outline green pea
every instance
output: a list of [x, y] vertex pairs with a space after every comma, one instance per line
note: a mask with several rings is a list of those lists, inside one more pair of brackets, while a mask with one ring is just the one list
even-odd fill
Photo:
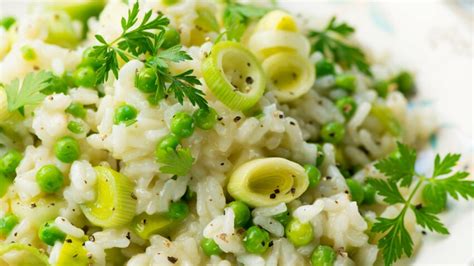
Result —
[[61, 162], [66, 163], [71, 163], [79, 158], [80, 154], [80, 150], [79, 143], [74, 138], [67, 136], [61, 138], [55, 143], [54, 147], [54, 151], [56, 156]]
[[21, 51], [23, 59], [25, 59], [27, 61], [31, 61], [35, 60], [37, 56], [36, 51], [31, 47], [26, 45], [20, 48]]
[[310, 243], [313, 239], [314, 238], [313, 233], [313, 229], [312, 225], [308, 222], [307, 223], [303, 223], [298, 220], [294, 218], [290, 220], [285, 229], [285, 234], [289, 241], [293, 243], [296, 246], [302, 246]]
[[6, 214], [5, 216], [0, 219], [0, 237], [7, 237], [14, 228], [19, 222], [19, 221], [18, 217], [13, 214]]
[[174, 116], [171, 122], [171, 124], [170, 129], [172, 133], [181, 138], [185, 138], [189, 137], [193, 134], [194, 130], [194, 119], [188, 114], [184, 112], [179, 112], [174, 115]]
[[366, 183], [363, 187], [364, 196], [363, 199], [362, 203], [365, 204], [370, 205], [374, 203], [375, 203], [375, 201], [376, 191], [374, 187], [368, 183]]
[[406, 96], [409, 96], [414, 94], [416, 89], [415, 88], [415, 84], [413, 76], [409, 72], [405, 71], [401, 71], [393, 80], [397, 85], [398, 90]]
[[124, 123], [128, 125], [129, 124], [135, 120], [138, 114], [138, 112], [136, 108], [130, 105], [126, 104], [120, 106], [115, 109], [114, 120], [114, 124], [119, 124]]
[[347, 186], [349, 187], [349, 190], [351, 194], [352, 200], [358, 202], [356, 203], [360, 204], [363, 202], [364, 198], [364, 191], [361, 184], [353, 179], [346, 179]]
[[145, 93], [152, 93], [156, 91], [157, 89], [157, 80], [158, 78], [157, 74], [155, 70], [151, 68], [144, 68], [137, 72], [137, 73], [135, 77], [135, 87], [139, 90]]
[[213, 239], [209, 238], [203, 238], [200, 242], [201, 249], [202, 249], [204, 253], [208, 256], [216, 255], [220, 255], [222, 252], [222, 251], [215, 241]]
[[86, 117], [87, 111], [82, 104], [76, 103], [72, 102], [65, 111], [75, 117], [84, 119]]
[[335, 79], [335, 86], [342, 89], [352, 92], [355, 90], [356, 84], [356, 79], [354, 75], [350, 74], [339, 74], [341, 75], [337, 75]]
[[47, 222], [42, 225], [39, 229], [38, 233], [39, 239], [49, 246], [54, 246], [55, 242], [59, 241], [63, 242], [67, 235], [54, 225], [54, 222], [50, 221], [52, 222]]
[[15, 150], [10, 150], [0, 158], [0, 173], [6, 176], [7, 177], [14, 177], [16, 170], [22, 159], [22, 154]]
[[322, 146], [320, 144], [316, 144], [317, 149], [316, 166], [318, 167], [324, 162], [325, 156]]
[[270, 240], [270, 236], [268, 232], [258, 226], [251, 226], [245, 233], [243, 239], [243, 243], [245, 248], [247, 252], [257, 254], [262, 254], [268, 249]]
[[168, 28], [165, 32], [164, 36], [164, 40], [162, 45], [161, 46], [162, 48], [167, 49], [177, 45], [180, 44], [180, 35], [178, 31], [176, 29], [172, 28]]
[[207, 108], [209, 109], [199, 109], [194, 112], [193, 117], [195, 121], [197, 127], [202, 129], [204, 130], [208, 130], [214, 127], [214, 126], [217, 121], [218, 116], [216, 111], [212, 108]]
[[279, 222], [284, 226], [285, 226], [289, 223], [291, 219], [290, 215], [288, 211], [284, 211], [286, 212], [283, 212], [272, 217]]
[[312, 188], [316, 187], [319, 183], [321, 178], [321, 174], [319, 170], [319, 169], [312, 165], [307, 164], [307, 165], [304, 166], [306, 173], [308, 176], [309, 183], [309, 187]]
[[42, 192], [49, 193], [54, 193], [59, 191], [63, 185], [64, 181], [64, 177], [62, 173], [56, 166], [52, 165], [46, 165], [42, 167], [41, 167], [36, 174], [36, 181], [40, 188]]
[[188, 202], [196, 198], [196, 192], [194, 191], [188, 186], [186, 191], [183, 197], [184, 200]]
[[77, 86], [83, 86], [81, 87], [91, 88], [95, 86], [96, 84], [96, 74], [94, 68], [90, 66], [82, 66], [84, 67], [79, 67], [75, 72], [74, 70], [73, 77], [74, 81]]
[[245, 227], [250, 219], [251, 217], [250, 209], [249, 208], [244, 202], [240, 201], [234, 201], [230, 203], [229, 202], [228, 207], [232, 208], [235, 217], [234, 218], [234, 226], [237, 227]]
[[343, 124], [336, 122], [332, 122], [325, 124], [322, 128], [320, 133], [323, 141], [335, 144], [341, 142], [344, 137], [345, 133], [345, 128]]
[[386, 98], [388, 94], [389, 82], [382, 80], [380, 80], [375, 82], [374, 88], [377, 93], [379, 97]]
[[181, 220], [187, 217], [189, 212], [189, 208], [186, 202], [179, 200], [181, 201], [173, 202], [171, 203], [167, 214], [169, 218], [177, 220]]
[[7, 30], [9, 30], [10, 27], [16, 23], [16, 19], [14, 17], [8, 16], [9, 17], [5, 17], [1, 19], [0, 20], [0, 27], [2, 27], [6, 29]]
[[59, 94], [61, 94], [59, 93], [66, 94], [68, 90], [68, 86], [65, 80], [62, 78], [55, 75], [52, 75], [52, 77], [50, 81], [48, 82], [48, 86], [44, 89], [41, 92], [44, 94], [49, 95], [55, 93]]
[[84, 128], [83, 128], [82, 124], [76, 121], [70, 121], [67, 126], [68, 130], [75, 134], [80, 134], [84, 132]]
[[12, 182], [11, 178], [6, 177], [4, 174], [0, 173], [0, 198], [4, 196], [8, 191], [9, 187], [12, 183]]
[[176, 136], [174, 134], [170, 134], [160, 141], [158, 145], [158, 149], [168, 149], [166, 148], [176, 149], [176, 148], [180, 143], [180, 139]]
[[351, 97], [346, 97], [339, 99], [336, 103], [336, 105], [341, 112], [344, 116], [347, 119], [351, 118], [354, 114], [357, 108], [357, 104], [353, 98]]
[[100, 60], [98, 60], [93, 48], [92, 47], [88, 47], [90, 48], [85, 49], [82, 55], [82, 60], [81, 65], [84, 66], [90, 66], [95, 69], [97, 69], [101, 66], [100, 64]]
[[319, 245], [313, 252], [311, 256], [311, 265], [314, 266], [333, 266], [336, 259], [336, 254], [334, 250], [330, 247], [329, 246]]
[[325, 59], [320, 59], [316, 64], [316, 73], [317, 77], [322, 77], [328, 75], [334, 75], [335, 73], [335, 68], [333, 64], [327, 60]]

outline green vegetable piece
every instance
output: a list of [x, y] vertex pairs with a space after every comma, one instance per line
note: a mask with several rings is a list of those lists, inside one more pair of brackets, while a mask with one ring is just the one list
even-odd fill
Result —
[[7, 98], [8, 111], [13, 112], [17, 110], [21, 112], [25, 106], [37, 104], [44, 100], [45, 95], [40, 92], [48, 87], [52, 76], [51, 72], [43, 71], [38, 72], [31, 72], [27, 74], [21, 83], [21, 89], [19, 79], [15, 79], [9, 84], [5, 86], [5, 90]]
[[100, 68], [100, 60], [97, 58], [95, 53], [93, 47], [88, 47], [90, 48], [85, 49], [82, 55], [82, 61], [80, 65], [83, 66], [89, 66], [95, 69], [96, 70]]
[[288, 211], [284, 211], [286, 212], [283, 212], [272, 217], [279, 222], [284, 226], [286, 227], [289, 222], [290, 222], [291, 218], [291, 217]]
[[251, 217], [250, 209], [249, 208], [244, 202], [240, 201], [234, 201], [230, 203], [229, 202], [228, 207], [232, 208], [235, 217], [234, 218], [234, 226], [237, 228], [241, 227], [245, 227], [248, 223]]
[[13, 214], [9, 213], [0, 219], [0, 237], [4, 237], [3, 238], [7, 237], [14, 228], [19, 222], [19, 221], [18, 217]]
[[21, 50], [22, 55], [23, 59], [27, 61], [31, 61], [35, 60], [37, 56], [36, 52], [32, 47], [25, 45], [26, 46], [22, 46], [20, 50]]
[[402, 128], [399, 121], [396, 119], [392, 111], [389, 107], [381, 105], [373, 105], [371, 110], [371, 114], [378, 119], [378, 120], [385, 128], [390, 134], [396, 137], [400, 136], [402, 132]]
[[170, 27], [165, 31], [164, 36], [164, 40], [161, 46], [162, 48], [167, 49], [168, 49], [175, 46], [180, 44], [180, 35], [178, 31], [174, 28]]
[[20, 163], [23, 158], [22, 157], [21, 153], [15, 150], [10, 150], [0, 158], [0, 174], [6, 175], [4, 176], [6, 177], [10, 177], [10, 178], [15, 176], [16, 169]]
[[201, 7], [203, 8], [197, 8], [197, 15], [198, 15], [194, 22], [196, 26], [205, 31], [209, 32], [213, 31], [214, 32], [219, 32], [220, 28], [217, 20], [214, 13], [209, 9], [207, 8]]
[[323, 245], [319, 245], [313, 252], [311, 256], [311, 265], [314, 266], [333, 266], [337, 256], [336, 253], [331, 247]]
[[194, 120], [197, 127], [206, 130], [212, 129], [217, 121], [218, 115], [216, 111], [212, 108], [207, 108], [209, 109], [199, 109], [194, 112], [193, 115]]
[[53, 94], [54, 93], [58, 94], [63, 93], [61, 94], [66, 94], [68, 90], [68, 86], [65, 80], [62, 78], [55, 75], [52, 75], [51, 80], [48, 86], [44, 89], [41, 92], [47, 95]]
[[54, 246], [55, 242], [58, 241], [64, 242], [66, 236], [67, 235], [54, 225], [54, 221], [50, 221], [43, 224], [40, 228], [38, 232], [38, 235], [41, 241], [50, 246]]
[[156, 149], [155, 153], [156, 157], [156, 161], [161, 164], [160, 170], [162, 173], [166, 173], [181, 176], [186, 175], [190, 171], [194, 161], [189, 148], [178, 147], [175, 149], [169, 147], [167, 148], [160, 148]]
[[243, 243], [245, 248], [247, 252], [257, 254], [261, 254], [265, 252], [268, 248], [269, 247], [270, 237], [269, 233], [265, 230], [257, 226], [251, 226], [245, 233], [243, 239]]
[[208, 256], [216, 255], [217, 256], [221, 254], [222, 252], [222, 251], [215, 241], [213, 239], [209, 238], [203, 238], [200, 242], [201, 249], [202, 249], [204, 253]]
[[180, 139], [176, 136], [174, 134], [170, 134], [160, 141], [157, 147], [157, 149], [166, 149], [170, 148], [175, 150], [180, 143]]
[[165, 215], [160, 214], [150, 215], [143, 213], [133, 219], [131, 223], [131, 228], [133, 232], [143, 239], [149, 239], [153, 235], [158, 234], [167, 236], [172, 228], [176, 225], [176, 221], [170, 218]]
[[189, 212], [189, 208], [186, 202], [185, 202], [181, 200], [179, 201], [170, 203], [169, 208], [167, 215], [170, 218], [174, 220], [181, 220], [185, 219], [188, 216]]
[[350, 74], [340, 74], [335, 77], [335, 86], [342, 89], [349, 91], [347, 92], [352, 92], [355, 90], [356, 86], [356, 79], [354, 75]]
[[188, 114], [184, 112], [178, 112], [173, 116], [170, 127], [171, 132], [175, 135], [181, 138], [185, 138], [189, 137], [193, 134], [194, 130], [194, 126], [195, 126], [193, 117]]
[[361, 184], [353, 179], [346, 179], [346, 183], [348, 187], [351, 194], [352, 200], [360, 204], [363, 202], [364, 198], [364, 191]]
[[375, 189], [371, 184], [367, 183], [363, 186], [364, 197], [363, 198], [362, 204], [365, 204], [370, 205], [374, 203], [375, 203], [376, 190]]
[[79, 67], [75, 72], [74, 70], [73, 77], [74, 81], [77, 86], [81, 86], [87, 88], [91, 88], [95, 86], [96, 84], [96, 73], [94, 69], [92, 67], [88, 66], [82, 66], [84, 67]]
[[14, 255], [18, 258], [22, 258], [20, 266], [50, 266], [47, 256], [37, 248], [25, 244], [17, 243], [7, 243], [9, 244], [2, 243], [0, 246], [0, 257], [2, 257], [6, 254], [8, 254], [13, 251], [16, 253], [10, 255]]
[[75, 134], [80, 134], [84, 132], [84, 129], [81, 123], [76, 121], [70, 121], [67, 126], [68, 130]]
[[413, 75], [406, 71], [401, 71], [393, 80], [398, 86], [398, 90], [406, 96], [410, 96], [414, 94], [416, 91]]
[[87, 111], [82, 104], [72, 102], [65, 111], [75, 117], [84, 119], [86, 117]]
[[119, 124], [123, 123], [127, 125], [128, 126], [136, 122], [136, 119], [138, 114], [138, 110], [134, 107], [130, 105], [126, 104], [123, 104], [115, 109], [114, 120], [114, 124]]
[[51, 2], [48, 7], [52, 10], [59, 11], [63, 11], [69, 15], [73, 19], [82, 21], [84, 24], [91, 17], [98, 17], [105, 5], [106, 1], [104, 0], [78, 0], [74, 1], [62, 0], [56, 0]]
[[382, 80], [378, 80], [380, 81], [376, 81], [374, 85], [374, 88], [377, 93], [379, 97], [384, 98], [386, 98], [388, 94], [388, 91], [390, 83], [388, 81]]
[[343, 140], [345, 133], [345, 128], [343, 124], [336, 122], [332, 122], [325, 124], [322, 128], [320, 133], [323, 141], [335, 144], [339, 143]]
[[150, 68], [144, 68], [137, 72], [137, 73], [135, 77], [135, 85], [137, 89], [145, 93], [152, 93], [156, 91], [157, 89], [157, 81], [158, 77], [156, 72], [154, 69]]
[[9, 30], [11, 26], [15, 24], [16, 23], [16, 19], [14, 17], [8, 16], [1, 19], [0, 20], [0, 27], [2, 27], [6, 29], [4, 30]]
[[427, 183], [429, 184], [426, 184], [422, 191], [422, 198], [425, 206], [435, 213], [439, 213], [445, 210], [447, 202], [447, 193], [445, 189], [441, 186], [436, 184], [431, 183]]
[[312, 225], [308, 222], [307, 223], [303, 223], [296, 219], [296, 218], [292, 218], [285, 228], [285, 234], [289, 241], [293, 243], [296, 246], [303, 246], [309, 244], [313, 239], [314, 238], [313, 233], [313, 229]]
[[324, 162], [325, 156], [322, 146], [320, 144], [316, 144], [317, 149], [316, 166], [318, 167]]
[[48, 34], [45, 40], [46, 43], [54, 44], [66, 48], [72, 48], [76, 47], [81, 40], [82, 34], [76, 30], [73, 24], [72, 20], [68, 14], [64, 12], [56, 12], [48, 16], [48, 21], [47, 19], [46, 25], [48, 29]]
[[12, 183], [12, 180], [4, 175], [0, 173], [0, 198], [4, 196], [8, 191], [9, 187]]
[[350, 119], [354, 114], [355, 113], [357, 108], [357, 104], [353, 98], [351, 97], [346, 97], [339, 99], [336, 103], [336, 105], [346, 119]]
[[80, 157], [80, 147], [78, 142], [74, 138], [67, 136], [61, 138], [55, 143], [54, 148], [54, 152], [56, 156], [61, 162], [66, 163], [71, 163], [76, 160]]
[[320, 59], [316, 64], [316, 73], [317, 77], [321, 77], [329, 75], [335, 75], [335, 68], [333, 64], [327, 60], [325, 59]]
[[52, 165], [46, 165], [42, 167], [41, 167], [36, 174], [36, 181], [40, 188], [42, 192], [49, 193], [54, 193], [59, 191], [63, 185], [64, 181], [64, 177], [62, 173], [56, 166]]
[[171, 6], [176, 4], [180, 2], [180, 0], [162, 0], [162, 3], [167, 6]]
[[321, 178], [321, 173], [318, 168], [312, 165], [307, 164], [307, 165], [304, 166], [306, 172], [308, 176], [309, 183], [309, 187], [312, 188], [316, 187], [319, 183]]
[[84, 266], [93, 264], [93, 257], [90, 257], [90, 254], [84, 246], [85, 241], [87, 241], [87, 237], [83, 237], [82, 239], [73, 237], [74, 236], [67, 235], [58, 256], [57, 262], [56, 262], [55, 266]]

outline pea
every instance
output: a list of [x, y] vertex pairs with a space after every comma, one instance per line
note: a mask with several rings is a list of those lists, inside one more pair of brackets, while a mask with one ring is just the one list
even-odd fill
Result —
[[217, 118], [218, 116], [216, 111], [212, 108], [207, 108], [209, 109], [199, 109], [194, 112], [193, 117], [195, 121], [197, 127], [200, 128], [204, 130], [208, 130], [214, 127], [215, 123], [217, 122]]
[[307, 164], [307, 165], [304, 166], [306, 173], [308, 176], [309, 183], [309, 187], [312, 188], [316, 187], [319, 183], [321, 178], [321, 174], [319, 170], [319, 169], [312, 165]]
[[88, 88], [93, 88], [96, 84], [96, 74], [94, 68], [90, 66], [84, 66], [80, 67], [74, 71], [73, 76], [74, 81], [76, 85], [76, 86], [80, 86]]
[[406, 96], [414, 95], [415, 91], [415, 85], [413, 75], [406, 71], [401, 71], [393, 80], [397, 85], [399, 91]]
[[94, 69], [98, 69], [100, 66], [100, 62], [97, 58], [92, 47], [88, 47], [90, 48], [85, 49], [82, 55], [82, 60], [81, 65], [84, 66], [90, 66]]
[[47, 84], [49, 84], [46, 88], [41, 91], [44, 94], [49, 95], [55, 93], [59, 94], [60, 93], [66, 94], [68, 90], [68, 86], [65, 80], [62, 78], [55, 75], [53, 75], [49, 83]]
[[194, 130], [194, 119], [188, 114], [183, 112], [179, 112], [174, 115], [174, 116], [171, 122], [171, 124], [170, 129], [172, 133], [181, 138], [185, 138], [189, 137], [193, 134]]
[[356, 203], [360, 204], [363, 202], [364, 198], [364, 191], [361, 184], [353, 179], [346, 179], [347, 186], [349, 187], [349, 190], [351, 194], [352, 200], [358, 202]]
[[344, 137], [345, 133], [345, 129], [343, 124], [336, 122], [332, 122], [325, 124], [322, 128], [320, 133], [323, 141], [335, 144], [341, 142]]
[[79, 143], [74, 138], [67, 136], [61, 138], [55, 143], [54, 147], [54, 151], [56, 156], [61, 162], [66, 163], [71, 163], [79, 158], [80, 154], [80, 150]]
[[317, 77], [322, 77], [328, 75], [334, 75], [335, 73], [335, 68], [333, 64], [327, 60], [325, 59], [320, 59], [316, 64], [316, 73]]
[[341, 75], [337, 75], [335, 79], [335, 86], [342, 89], [352, 92], [355, 90], [356, 84], [356, 79], [354, 75], [350, 74], [339, 74]]
[[243, 243], [246, 250], [246, 251], [250, 253], [259, 254], [263, 253], [267, 250], [269, 246], [270, 238], [269, 233], [265, 230], [257, 226], [251, 226], [245, 233], [243, 239]]
[[79, 122], [75, 121], [70, 121], [67, 126], [68, 130], [75, 134], [80, 134], [84, 132], [83, 126]]
[[7, 237], [9, 234], [19, 222], [19, 221], [18, 217], [13, 214], [6, 214], [5, 216], [0, 219], [0, 237]]
[[379, 97], [386, 98], [388, 94], [389, 82], [382, 80], [380, 80], [375, 82], [374, 88], [377, 93]]
[[336, 259], [336, 254], [334, 250], [330, 247], [329, 246], [319, 245], [313, 252], [311, 256], [311, 262], [312, 266], [333, 266]]
[[180, 44], [180, 35], [178, 31], [176, 29], [172, 28], [168, 28], [165, 32], [164, 36], [164, 40], [161, 46], [162, 48], [167, 49], [177, 45]]
[[26, 45], [20, 48], [21, 51], [23, 59], [27, 61], [31, 61], [35, 60], [37, 56], [36, 51], [31, 47]]
[[220, 255], [222, 252], [222, 251], [215, 241], [213, 239], [209, 238], [203, 238], [200, 242], [201, 249], [202, 249], [204, 253], [208, 256], [216, 255]]
[[49, 193], [54, 193], [59, 191], [63, 185], [64, 181], [64, 177], [62, 173], [56, 166], [52, 165], [46, 165], [42, 167], [41, 167], [36, 174], [36, 181], [38, 184], [42, 192]]
[[320, 144], [316, 144], [317, 149], [316, 166], [318, 167], [324, 162], [325, 156], [322, 146]]
[[249, 208], [244, 202], [240, 201], [234, 201], [230, 203], [229, 202], [228, 207], [232, 208], [232, 209], [234, 213], [234, 226], [237, 227], [245, 227], [250, 219], [251, 217], [250, 209]]
[[353, 98], [351, 97], [346, 97], [339, 99], [336, 103], [336, 105], [346, 119], [350, 119], [354, 114], [357, 108], [357, 104]]
[[374, 187], [368, 183], [363, 186], [363, 195], [364, 195], [362, 203], [365, 204], [369, 205], [375, 203], [375, 201], [376, 191]]
[[158, 147], [160, 149], [168, 149], [166, 148], [176, 149], [176, 148], [180, 143], [180, 139], [173, 134], [169, 134], [163, 139], [159, 142]]
[[125, 123], [127, 124], [135, 120], [138, 114], [138, 112], [136, 108], [130, 105], [126, 104], [120, 106], [115, 109], [114, 120], [114, 124], [118, 124]]
[[288, 211], [284, 211], [286, 212], [283, 212], [272, 217], [279, 222], [284, 226], [285, 226], [289, 223], [291, 219], [290, 215]]
[[144, 68], [137, 72], [137, 73], [135, 77], [135, 87], [139, 90], [145, 93], [152, 93], [156, 91], [157, 89], [157, 81], [158, 77], [155, 70], [151, 68]]
[[187, 216], [189, 212], [189, 208], [187, 204], [183, 201], [179, 200], [181, 201], [173, 202], [171, 203], [167, 214], [169, 218], [177, 220], [181, 220], [187, 217]]
[[10, 27], [16, 23], [16, 19], [14, 17], [8, 16], [9, 17], [5, 17], [1, 19], [0, 20], [0, 27], [2, 27], [6, 29], [4, 30], [9, 30]]
[[289, 241], [293, 243], [296, 246], [302, 246], [310, 243], [313, 239], [313, 228], [311, 224], [309, 223], [303, 223], [298, 220], [294, 218], [290, 220], [285, 229], [285, 234]]
[[0, 158], [0, 174], [2, 174], [6, 176], [7, 177], [14, 177], [16, 170], [22, 159], [22, 154], [15, 150], [10, 150], [4, 155]]
[[4, 175], [0, 173], [0, 198], [4, 196], [8, 191], [9, 186], [12, 184], [12, 180]]
[[41, 241], [50, 246], [54, 246], [55, 242], [59, 241], [63, 242], [67, 235], [54, 225], [54, 222], [45, 222], [40, 228], [38, 232], [38, 235]]
[[84, 119], [86, 117], [87, 111], [82, 104], [76, 103], [75, 104], [74, 102], [70, 104], [65, 111], [75, 117]]

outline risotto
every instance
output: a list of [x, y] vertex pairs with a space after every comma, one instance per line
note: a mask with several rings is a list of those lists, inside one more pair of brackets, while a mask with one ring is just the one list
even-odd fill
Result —
[[270, 3], [251, 4], [226, 1], [164, 0], [156, 1], [50, 1], [22, 19], [2, 18], [0, 31], [0, 265], [250, 265], [390, 265], [403, 256], [410, 257], [420, 244], [422, 228], [444, 234], [448, 231], [435, 215], [445, 208], [447, 196], [474, 198], [474, 185], [465, 172], [450, 173], [460, 155], [450, 154], [436, 159], [432, 176], [419, 175], [414, 169], [416, 150], [422, 148], [437, 129], [436, 120], [424, 106], [409, 106], [410, 98], [416, 90], [412, 73], [370, 61], [370, 54], [357, 46], [351, 36], [355, 29], [335, 17], [325, 25], [311, 25]]

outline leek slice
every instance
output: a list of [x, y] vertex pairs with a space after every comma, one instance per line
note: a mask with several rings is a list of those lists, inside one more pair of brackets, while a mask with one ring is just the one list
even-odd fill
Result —
[[378, 105], [373, 105], [371, 110], [371, 114], [379, 120], [379, 121], [391, 135], [397, 137], [401, 135], [402, 133], [402, 127], [399, 122], [395, 117], [391, 109], [386, 106]]
[[135, 217], [132, 222], [131, 228], [133, 232], [143, 239], [149, 239], [153, 234], [167, 235], [172, 227], [174, 227], [173, 223], [177, 221], [169, 218], [162, 214], [148, 215], [144, 213]]
[[3, 87], [0, 87], [0, 123], [6, 121], [12, 114], [8, 109], [7, 95]]
[[92, 224], [103, 227], [115, 227], [127, 224], [131, 221], [135, 213], [136, 206], [135, 201], [132, 197], [134, 187], [134, 183], [127, 177], [107, 167], [98, 166], [94, 168], [97, 175], [97, 195], [95, 201], [79, 205], [86, 217]]
[[281, 52], [273, 55], [264, 60], [262, 64], [267, 80], [267, 87], [274, 92], [279, 101], [284, 102], [293, 100], [308, 92], [315, 82], [315, 70], [313, 65], [307, 58], [291, 52]]
[[[19, 243], [13, 243], [9, 244], [4, 244], [0, 245], [0, 257], [10, 252], [22, 252], [17, 256], [21, 260], [19, 265], [27, 265], [42, 266], [44, 265], [49, 266], [48, 257], [38, 249], [34, 247]], [[1, 265], [1, 258], [0, 263]]]
[[46, 43], [54, 44], [62, 47], [69, 48], [74, 48], [81, 40], [81, 33], [77, 32], [69, 15], [64, 12], [57, 12], [48, 16], [47, 25], [48, 30], [48, 34], [45, 40]]
[[65, 240], [59, 254], [58, 259], [55, 266], [83, 266], [92, 265], [91, 259], [87, 255], [88, 251], [84, 248], [83, 244], [88, 239], [85, 237], [81, 239], [73, 237], [68, 235]]
[[217, 43], [213, 48], [210, 55], [204, 61], [202, 66], [203, 76], [207, 85], [213, 94], [222, 102], [230, 108], [236, 110], [247, 110], [256, 104], [263, 95], [265, 88], [265, 80], [262, 68], [255, 56], [242, 45], [234, 42], [227, 41]]
[[67, 0], [56, 0], [49, 3], [48, 7], [52, 10], [59, 11], [63, 11], [67, 13], [71, 18], [76, 20], [80, 20], [85, 23], [90, 17], [94, 16], [98, 16], [104, 7], [105, 5], [105, 0], [73, 0], [75, 1]]
[[245, 163], [232, 172], [227, 188], [231, 196], [246, 203], [251, 206], [258, 207], [275, 205], [283, 202], [286, 203], [298, 198], [309, 186], [309, 180], [304, 168], [300, 165], [296, 163], [283, 158], [272, 157], [270, 158], [256, 159]]
[[268, 13], [263, 17], [260, 20], [257, 25], [256, 30], [257, 31], [282, 30], [283, 31], [298, 32], [298, 27], [293, 17], [288, 13], [281, 10], [275, 10]]
[[65, 201], [53, 196], [46, 196], [36, 200], [26, 201], [22, 201], [18, 199], [12, 199], [11, 204], [12, 212], [16, 215], [21, 219], [28, 219], [33, 216], [35, 218], [30, 220], [35, 226], [39, 228], [42, 224], [48, 221], [53, 220], [59, 215], [60, 209], [66, 206], [66, 202]]
[[308, 57], [310, 52], [310, 44], [308, 39], [300, 33], [280, 30], [270, 30], [272, 31], [256, 32], [250, 37], [248, 44], [249, 49], [253, 52], [260, 58], [265, 58], [273, 54], [286, 51], [287, 52], [295, 52], [299, 54], [304, 57]]

